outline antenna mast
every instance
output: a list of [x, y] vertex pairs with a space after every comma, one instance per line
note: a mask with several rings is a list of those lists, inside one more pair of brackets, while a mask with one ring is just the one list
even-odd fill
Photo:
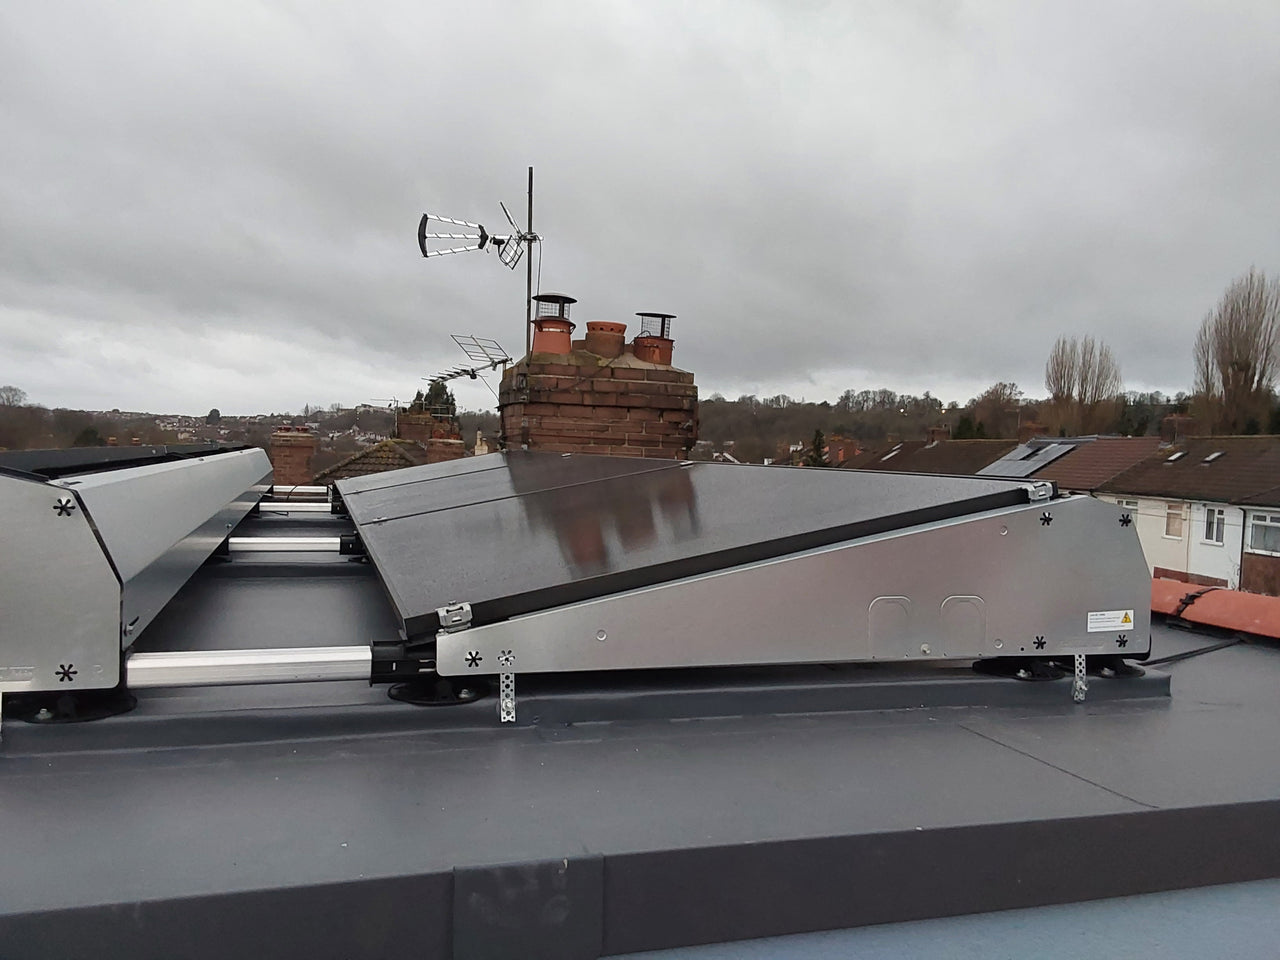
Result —
[[527, 285], [526, 308], [526, 357], [531, 353], [533, 277], [532, 245], [536, 236], [533, 230], [533, 203], [534, 181], [534, 169], [531, 165], [528, 169], [528, 207], [526, 237], [527, 253]]

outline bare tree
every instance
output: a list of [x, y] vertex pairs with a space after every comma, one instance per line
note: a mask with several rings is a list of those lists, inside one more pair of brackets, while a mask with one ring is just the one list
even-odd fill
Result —
[[1122, 391], [1122, 379], [1119, 365], [1108, 345], [1089, 336], [1079, 338], [1062, 336], [1055, 343], [1045, 367], [1045, 384], [1049, 392], [1052, 415], [1060, 427], [1073, 434], [1101, 431], [1115, 417], [1117, 400]]
[[1265, 273], [1252, 269], [1232, 282], [1215, 308], [1203, 320], [1195, 342], [1194, 355], [1196, 378], [1197, 412], [1208, 418], [1214, 432], [1240, 433], [1249, 429], [1251, 420], [1259, 424], [1266, 419], [1280, 361], [1280, 279], [1268, 280]]
[[1050, 396], [1051, 402], [1055, 404], [1069, 404], [1073, 398], [1076, 380], [1076, 370], [1079, 359], [1079, 349], [1076, 340], [1061, 336], [1054, 344], [1045, 368], [1045, 384]]
[[972, 415], [974, 421], [982, 430], [981, 436], [995, 438], [1016, 437], [1021, 421], [1021, 412], [1022, 392], [1015, 382], [997, 382], [971, 401]]
[[21, 406], [25, 404], [27, 399], [27, 394], [21, 389], [12, 385], [4, 385], [0, 387], [0, 406]]

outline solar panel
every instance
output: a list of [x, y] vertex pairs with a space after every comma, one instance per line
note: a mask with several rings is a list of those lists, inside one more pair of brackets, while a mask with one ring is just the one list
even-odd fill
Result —
[[921, 523], [1029, 501], [1025, 485], [999, 480], [735, 465], [515, 451], [339, 481], [337, 487], [409, 635], [421, 635], [437, 628], [436, 609], [456, 601], [470, 602], [477, 625], [569, 602], [778, 556]]

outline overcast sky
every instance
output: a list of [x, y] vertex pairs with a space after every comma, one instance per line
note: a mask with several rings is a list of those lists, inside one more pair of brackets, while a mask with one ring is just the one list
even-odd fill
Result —
[[[1130, 389], [1189, 389], [1193, 333], [1229, 281], [1252, 266], [1280, 272], [1280, 2], [1245, 2], [776, 2], [384, 3], [371, 4], [10, 0], [0, 5], [0, 376], [46, 406], [244, 414], [411, 395], [424, 377], [463, 359], [448, 335], [474, 332], [523, 352], [524, 276], [480, 252], [423, 261], [414, 234], [423, 210], [501, 227], [500, 198], [523, 217], [526, 167], [537, 167], [535, 228], [544, 238], [540, 287], [577, 296], [574, 320], [632, 321], [640, 309], [675, 313], [676, 365], [695, 371], [701, 390], [834, 400], [843, 390], [885, 387], [963, 401], [998, 379], [1042, 395], [1044, 359], [1058, 334], [1096, 334], [1114, 347]], [[465, 407], [493, 405], [484, 387], [467, 381], [456, 392]]]

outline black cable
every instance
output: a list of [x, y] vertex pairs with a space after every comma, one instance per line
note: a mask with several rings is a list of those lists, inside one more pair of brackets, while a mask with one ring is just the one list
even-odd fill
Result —
[[1149, 659], [1143, 662], [1144, 667], [1179, 662], [1203, 654], [1212, 652], [1245, 642], [1244, 637], [1237, 637], [1214, 644], [1184, 652], [1156, 659]]

